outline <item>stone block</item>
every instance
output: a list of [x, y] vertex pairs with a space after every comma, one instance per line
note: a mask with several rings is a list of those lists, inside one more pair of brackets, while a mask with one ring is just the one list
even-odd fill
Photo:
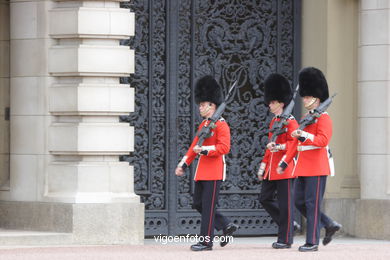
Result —
[[324, 199], [323, 212], [328, 216], [339, 223], [343, 226], [340, 232], [338, 232], [338, 235], [349, 235], [353, 236], [356, 231], [356, 221], [355, 217], [357, 213], [356, 210], [356, 199], [345, 199], [340, 198], [336, 199]]
[[10, 121], [6, 120], [4, 120], [4, 114], [0, 119], [0, 154], [8, 154], [10, 150]]
[[0, 41], [0, 78], [6, 78], [10, 76], [10, 42], [8, 41]]
[[388, 140], [387, 125], [387, 118], [358, 118], [358, 129], [360, 129], [358, 137], [360, 141], [358, 147], [358, 153], [363, 154], [385, 154], [389, 152], [387, 145]]
[[10, 79], [8, 78], [0, 78], [0, 114], [2, 119], [4, 119], [5, 112], [5, 108], [10, 107]]
[[72, 154], [97, 155], [101, 154], [110, 155], [120, 155], [133, 151], [134, 143], [134, 129], [126, 124], [122, 123], [54, 123], [50, 126], [49, 133], [49, 151], [53, 154]]
[[37, 14], [37, 2], [33, 1], [27, 2], [12, 2], [10, 8], [11, 13], [10, 14], [11, 32], [10, 30], [11, 35], [11, 39], [30, 39], [37, 38], [37, 19], [38, 21]]
[[370, 118], [379, 117], [384, 118], [390, 115], [388, 109], [383, 109], [388, 107], [387, 105], [390, 91], [387, 90], [390, 89], [390, 81], [372, 81], [370, 82], [362, 82], [358, 83], [358, 112], [357, 116], [360, 117], [372, 117]]
[[37, 201], [37, 175], [39, 171], [43, 170], [42, 165], [42, 161], [40, 156], [34, 155], [20, 155], [10, 154], [10, 184], [9, 191], [2, 191], [0, 194], [0, 199], [3, 200], [31, 201]]
[[48, 50], [49, 46], [53, 45], [54, 40], [48, 39], [34, 39], [32, 40], [11, 40], [11, 60], [12, 60], [10, 73], [11, 77], [25, 77], [48, 76]]
[[361, 10], [371, 10], [382, 9], [386, 9], [390, 8], [390, 2], [387, 0], [361, 0], [360, 7]]
[[131, 14], [128, 10], [119, 8], [115, 9], [81, 7], [79, 8], [57, 8], [50, 11], [50, 35], [54, 38], [111, 38], [120, 39], [127, 38], [131, 35], [133, 27], [129, 26], [135, 22]]
[[17, 77], [15, 78], [11, 78], [11, 103], [12, 109], [11, 111], [12, 115], [35, 115], [49, 115], [48, 108], [48, 88], [52, 83], [54, 79], [51, 77]]
[[360, 60], [359, 65], [358, 81], [383, 81], [390, 80], [389, 59], [389, 55], [390, 45], [375, 45], [373, 46], [360, 46], [359, 51]]
[[123, 202], [130, 202], [139, 201], [139, 198], [134, 194], [132, 182], [133, 182], [133, 168], [129, 166], [127, 162], [52, 162], [48, 168], [48, 178], [47, 197], [52, 201], [57, 201], [66, 200], [67, 202], [86, 203], [100, 203]]
[[388, 156], [379, 154], [363, 154], [358, 156], [360, 177], [361, 187], [361, 199], [382, 199], [386, 198], [387, 180], [389, 174], [388, 171]]
[[379, 10], [362, 11], [360, 14], [360, 27], [361, 25], [360, 34], [360, 45], [371, 45], [390, 44], [389, 29], [390, 9], [383, 9]]
[[114, 77], [127, 76], [134, 71], [134, 52], [127, 47], [123, 46], [105, 46], [83, 45], [78, 46], [56, 46], [49, 49], [49, 72], [54, 76], [110, 76]]
[[[10, 202], [0, 201], [0, 224], [1, 228], [25, 230], [29, 230], [53, 232], [64, 232], [53, 236], [54, 244], [63, 244], [67, 245], [72, 244], [111, 245], [115, 244], [130, 245], [142, 245], [144, 238], [144, 205], [140, 203], [121, 203], [107, 204], [103, 203], [93, 204], [89, 203], [83, 204], [62, 203], [22, 202]], [[30, 238], [19, 243], [24, 244], [45, 244], [42, 240], [46, 241], [46, 245], [53, 243], [48, 243], [48, 238], [39, 238], [35, 233], [36, 239]]]
[[11, 137], [11, 144], [10, 149], [12, 154], [47, 154], [47, 131], [51, 121], [49, 116], [21, 116], [11, 115], [10, 125]]
[[130, 13], [130, 25], [129, 23], [130, 27], [129, 32], [130, 32], [130, 36], [134, 36], [135, 34], [135, 13]]
[[2, 191], [9, 190], [10, 172], [10, 155], [5, 153], [0, 153], [0, 190]]
[[28, 202], [2, 201], [0, 204], [0, 224], [1, 228], [11, 229], [44, 231], [59, 232], [72, 232], [72, 223], [73, 211], [72, 204], [60, 203], [29, 202]]
[[7, 40], [11, 39], [10, 38], [10, 16], [9, 3], [7, 2], [0, 2], [0, 41]]
[[51, 9], [54, 4], [54, 1], [13, 1], [10, 5], [10, 10], [11, 32], [10, 30], [11, 39], [27, 39], [48, 38], [48, 32], [49, 25], [47, 12]]
[[127, 85], [101, 84], [55, 84], [49, 89], [50, 107], [50, 112], [55, 115], [122, 115], [134, 111], [134, 90]]
[[82, 244], [130, 244], [134, 245], [139, 244], [143, 244], [144, 230], [144, 206], [140, 203], [116, 203], [114, 204], [74, 204], [73, 232], [74, 236], [74, 242]]
[[390, 221], [387, 219], [390, 214], [390, 200], [388, 199], [381, 200], [371, 199], [363, 199], [357, 200], [356, 207], [356, 232], [355, 236], [373, 239], [379, 239], [390, 240]]

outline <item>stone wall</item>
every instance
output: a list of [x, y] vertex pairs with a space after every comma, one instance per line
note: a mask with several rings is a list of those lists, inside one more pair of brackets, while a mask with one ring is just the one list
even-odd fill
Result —
[[[10, 101], [11, 109], [10, 181], [9, 190], [0, 192], [0, 199], [4, 201], [0, 206], [3, 227], [45, 230], [44, 222], [51, 223], [49, 231], [62, 231], [64, 223], [71, 223], [67, 230], [73, 234], [73, 240], [78, 243], [143, 243], [143, 207], [133, 189], [133, 168], [126, 162], [119, 162], [119, 156], [133, 151], [134, 136], [132, 127], [119, 121], [119, 116], [134, 111], [134, 89], [118, 81], [120, 77], [129, 75], [134, 72], [134, 51], [120, 44], [120, 40], [134, 35], [134, 14], [127, 9], [121, 9], [117, 0], [107, 1], [21, 1], [15, 0], [10, 2]], [[29, 220], [25, 208], [31, 209], [31, 213], [40, 216], [40, 211], [49, 213]], [[55, 209], [67, 214], [48, 214]]]
[[9, 2], [5, 0], [0, 0], [0, 190], [9, 190], [9, 139], [10, 141], [9, 132], [10, 124], [8, 110], [10, 105], [9, 84], [10, 86], [9, 71], [10, 64], [9, 58], [10, 46], [9, 15]]

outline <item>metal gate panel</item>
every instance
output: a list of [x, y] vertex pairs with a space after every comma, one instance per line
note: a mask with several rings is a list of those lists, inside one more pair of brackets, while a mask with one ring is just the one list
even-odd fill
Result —
[[293, 83], [299, 67], [300, 0], [256, 0], [251, 1], [227, 0], [135, 0], [121, 5], [131, 9], [136, 15], [136, 36], [122, 43], [135, 49], [136, 59], [135, 74], [122, 80], [132, 85], [136, 91], [136, 112], [121, 118], [135, 127], [135, 152], [123, 158], [133, 165], [135, 170], [135, 191], [146, 205], [145, 232], [146, 236], [164, 234], [193, 234], [199, 231], [200, 215], [191, 209], [193, 189], [193, 178], [195, 167], [192, 167], [185, 177], [177, 178], [174, 174], [175, 167], [190, 145], [200, 120], [194, 100], [193, 87], [197, 78], [206, 74], [214, 75], [226, 92], [229, 86], [235, 79], [239, 79], [238, 90], [224, 115], [230, 126], [232, 136], [231, 151], [227, 157], [227, 180], [222, 184], [218, 208], [240, 226], [239, 234], [248, 235], [275, 234], [278, 228], [261, 206], [258, 199], [261, 187], [256, 177], [256, 172], [267, 141], [267, 129], [271, 117], [264, 103], [262, 82], [269, 73], [280, 72]]

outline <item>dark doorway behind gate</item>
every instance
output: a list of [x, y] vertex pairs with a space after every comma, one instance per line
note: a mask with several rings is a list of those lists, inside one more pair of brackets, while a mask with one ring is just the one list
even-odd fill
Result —
[[194, 167], [187, 171], [186, 177], [177, 178], [174, 174], [174, 169], [193, 139], [196, 127], [201, 122], [194, 102], [193, 89], [195, 80], [205, 74], [212, 74], [223, 87], [225, 92], [234, 80], [239, 79], [238, 88], [224, 115], [230, 126], [232, 136], [231, 151], [227, 158], [227, 180], [223, 183], [218, 206], [220, 210], [240, 225], [239, 235], [251, 235], [276, 234], [276, 226], [268, 215], [260, 205], [258, 198], [261, 186], [256, 177], [256, 173], [267, 141], [267, 127], [271, 117], [263, 101], [263, 88], [261, 83], [269, 73], [280, 72], [294, 84], [300, 61], [300, 0], [134, 0], [128, 3], [122, 3], [123, 7], [130, 8], [136, 15], [135, 37], [122, 43], [135, 50], [135, 74], [122, 80], [136, 89], [136, 108], [133, 114], [120, 118], [135, 127], [135, 152], [122, 158], [134, 166], [134, 186], [146, 208], [145, 221], [145, 232], [146, 236], [163, 234], [176, 235], [198, 232], [200, 217], [198, 213], [191, 209]]

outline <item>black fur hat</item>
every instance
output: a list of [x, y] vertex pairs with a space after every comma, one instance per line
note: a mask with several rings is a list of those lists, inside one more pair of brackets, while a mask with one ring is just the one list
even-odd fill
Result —
[[217, 105], [218, 107], [223, 101], [223, 97], [222, 90], [218, 83], [217, 82], [212, 76], [208, 75], [203, 77], [198, 80], [195, 86], [195, 102], [198, 104], [202, 102], [211, 102]]
[[264, 93], [265, 103], [268, 105], [271, 101], [275, 100], [284, 103], [286, 107], [290, 102], [292, 98], [292, 90], [290, 85], [288, 81], [285, 77], [280, 74], [276, 73], [273, 73], [268, 76], [265, 80], [264, 84], [265, 94]]
[[328, 85], [325, 77], [323, 73], [319, 69], [312, 67], [306, 67], [299, 72], [299, 93], [301, 97], [308, 96], [312, 96], [320, 99], [320, 103], [324, 101], [329, 97]]

